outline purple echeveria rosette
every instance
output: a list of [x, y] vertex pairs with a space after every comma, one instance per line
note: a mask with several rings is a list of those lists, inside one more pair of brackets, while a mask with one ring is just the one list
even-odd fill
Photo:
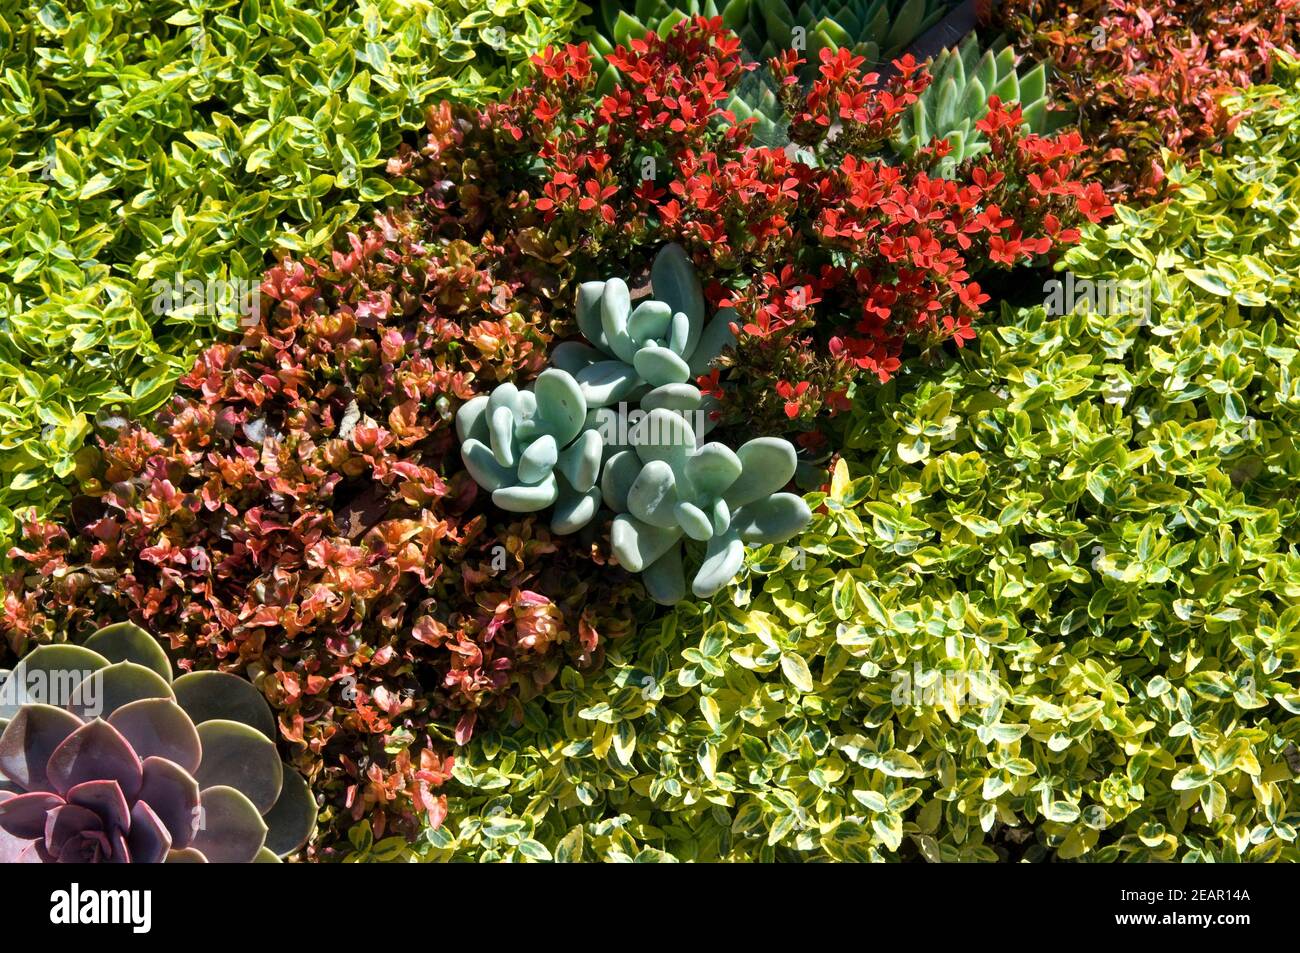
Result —
[[220, 671], [191, 673], [172, 680], [170, 662], [158, 642], [135, 625], [119, 624], [99, 630], [83, 645], [40, 646], [18, 663], [0, 691], [0, 862], [274, 862], [302, 847], [314, 830], [316, 809], [307, 783], [278, 757], [273, 716], [263, 697], [249, 681]]

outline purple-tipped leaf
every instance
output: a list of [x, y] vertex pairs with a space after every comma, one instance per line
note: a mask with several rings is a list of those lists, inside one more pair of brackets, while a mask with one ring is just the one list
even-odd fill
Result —
[[83, 725], [67, 737], [50, 756], [47, 775], [56, 792], [63, 794], [78, 784], [95, 780], [112, 780], [117, 782], [128, 800], [133, 800], [139, 791], [142, 778], [142, 766], [134, 751], [121, 733], [100, 718]]
[[163, 822], [145, 801], [137, 801], [132, 810], [130, 830], [127, 841], [133, 863], [161, 863], [166, 859], [172, 843], [169, 831]]
[[119, 785], [114, 780], [93, 780], [77, 785], [68, 792], [67, 799], [68, 803], [91, 810], [101, 818], [105, 830], [116, 828], [126, 829], [130, 824], [130, 807]]
[[127, 740], [140, 758], [159, 757], [174, 762], [192, 774], [198, 769], [202, 756], [202, 748], [198, 733], [189, 716], [172, 700], [163, 698], [148, 698], [129, 703], [114, 711], [108, 720]]
[[33, 792], [10, 797], [0, 802], [0, 829], [11, 836], [23, 840], [33, 840], [44, 836], [47, 816], [52, 811], [64, 805], [64, 800], [57, 795], [49, 792]]
[[23, 707], [8, 724], [0, 736], [0, 772], [17, 787], [24, 791], [53, 790], [47, 771], [49, 759], [57, 748], [74, 732], [83, 726], [82, 722], [72, 714], [59, 708], [45, 705], [29, 705]]
[[78, 852], [84, 848], [83, 842], [89, 840], [102, 845], [104, 836], [121, 829], [105, 826], [100, 816], [91, 810], [77, 805], [64, 803], [50, 810], [44, 819], [43, 836], [46, 848], [55, 856], [61, 856], [69, 842], [78, 843]]
[[173, 849], [180, 850], [190, 846], [200, 821], [200, 789], [194, 778], [175, 763], [156, 757], [149, 757], [143, 763], [143, 778], [138, 798], [149, 805], [168, 830]]

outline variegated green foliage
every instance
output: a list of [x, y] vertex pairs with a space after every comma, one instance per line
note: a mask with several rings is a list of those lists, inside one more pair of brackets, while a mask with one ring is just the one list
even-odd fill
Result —
[[850, 461], [809, 504], [824, 509], [794, 547], [759, 549], [731, 593], [708, 605], [688, 604], [610, 654], [602, 673], [563, 672], [551, 693], [526, 705], [520, 729], [483, 735], [458, 763], [449, 822], [416, 853], [432, 859], [860, 859], [1297, 860], [1300, 757], [1300, 445], [1300, 260], [1292, 236], [1300, 200], [1300, 97], [1293, 86], [1255, 90], [1229, 104], [1251, 108], [1224, 156], [1197, 174], [1178, 173], [1173, 201], [1092, 229], [1064, 261], [1077, 280], [1151, 291], [1150, 309], [1108, 314], [1084, 304], [1053, 318], [1042, 306], [1011, 312], [947, 365], [914, 370], [855, 407], [844, 453]]
[[[244, 291], [212, 293], [212, 282], [255, 289], [269, 254], [304, 253], [321, 247], [340, 228], [406, 185], [381, 174], [404, 131], [422, 128], [427, 105], [444, 98], [482, 100], [507, 90], [532, 54], [567, 38], [581, 8], [575, 0], [500, 0], [489, 7], [466, 0], [324, 0], [222, 0], [197, 4], [168, 0], [90, 0], [76, 3], [0, 0], [0, 451], [0, 552], [20, 506], [47, 510], [59, 497], [97, 409], [112, 405], [143, 415], [165, 402], [175, 378], [219, 329], [235, 328]], [[198, 287], [162, 303], [157, 284]]]
[[1004, 103], [1016, 102], [1021, 104], [1025, 128], [1032, 133], [1045, 134], [1049, 129], [1046, 64], [1021, 63], [1018, 67], [1014, 49], [1007, 45], [982, 51], [978, 40], [972, 33], [956, 48], [944, 49], [930, 64], [932, 83], [904, 114], [893, 142], [893, 148], [902, 158], [910, 158], [934, 139], [946, 139], [951, 149], [949, 155], [936, 164], [937, 172], [949, 178], [962, 161], [988, 151], [987, 140], [974, 125], [987, 114], [989, 97], [996, 96]]

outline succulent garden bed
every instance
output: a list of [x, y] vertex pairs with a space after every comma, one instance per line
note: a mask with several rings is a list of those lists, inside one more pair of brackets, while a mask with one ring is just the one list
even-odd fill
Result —
[[1295, 220], [1300, 213], [1300, 28], [1288, 3], [652, 0], [308, 4], [285, 2], [29, 4], [0, 0], [0, 274], [0, 539], [0, 861], [1295, 861], [1300, 763], [1300, 544]]

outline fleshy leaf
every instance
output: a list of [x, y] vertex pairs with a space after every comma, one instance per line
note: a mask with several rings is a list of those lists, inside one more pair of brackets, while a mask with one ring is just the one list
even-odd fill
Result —
[[70, 699], [76, 686], [93, 673], [108, 666], [110, 662], [98, 653], [80, 646], [68, 644], [50, 644], [36, 647], [16, 665], [10, 675], [7, 685], [14, 688], [0, 696], [0, 717], [13, 718], [20, 705], [32, 703], [64, 707]]
[[682, 561], [682, 548], [680, 544], [671, 546], [668, 550], [641, 573], [641, 579], [649, 596], [657, 603], [664, 605], [673, 605], [685, 598], [686, 584]]
[[282, 784], [282, 766], [275, 745], [254, 728], [234, 721], [215, 719], [203, 722], [197, 729], [202, 746], [202, 760], [194, 776], [202, 789], [220, 786], [234, 788], [242, 793], [262, 812], [269, 810], [279, 797]]
[[304, 778], [289, 765], [283, 765], [283, 783], [280, 795], [274, 806], [263, 816], [268, 828], [264, 848], [281, 857], [295, 852], [308, 842], [316, 826], [317, 810], [316, 803]]
[[200, 671], [183, 675], [175, 680], [173, 687], [177, 703], [197, 726], [210, 719], [222, 719], [236, 721], [252, 726], [273, 741], [277, 736], [275, 722], [268, 704], [259, 690], [247, 679], [226, 672]]
[[144, 760], [142, 767], [142, 782], [137, 799], [147, 802], [167, 828], [174, 848], [183, 848], [189, 845], [195, 833], [199, 818], [200, 792], [198, 784], [192, 776], [174, 763], [158, 757], [149, 757]]
[[765, 544], [782, 542], [801, 532], [811, 522], [811, 512], [802, 497], [787, 493], [780, 493], [743, 505], [736, 512], [732, 520], [732, 528], [747, 543]]
[[682, 534], [680, 529], [669, 529], [652, 526], [625, 513], [614, 518], [611, 529], [611, 548], [622, 566], [630, 572], [639, 572], [660, 558], [672, 546], [677, 544]]
[[199, 829], [189, 846], [214, 863], [250, 863], [263, 846], [267, 831], [267, 827], [261, 815], [250, 800], [238, 790], [225, 786], [215, 786], [201, 791], [200, 819]]
[[80, 719], [65, 710], [47, 705], [35, 704], [24, 706], [11, 720], [0, 737], [0, 772], [23, 791], [52, 791], [54, 787], [47, 774], [48, 763], [51, 756], [65, 740], [83, 725]]
[[744, 545], [733, 531], [712, 538], [709, 542], [705, 559], [693, 581], [692, 590], [698, 598], [710, 598], [730, 582], [744, 563]]
[[144, 666], [152, 670], [170, 684], [172, 677], [172, 665], [159, 641], [142, 628], [129, 622], [125, 622], [103, 627], [86, 639], [84, 646], [102, 656], [111, 663], [129, 662]]
[[769, 495], [783, 488], [793, 476], [797, 465], [797, 459], [793, 446], [788, 442], [779, 438], [761, 437], [749, 441], [740, 447], [736, 454], [741, 462], [743, 470], [740, 476], [726, 492], [725, 499], [733, 511], [740, 506]]
[[142, 778], [140, 761], [124, 737], [104, 720], [98, 718], [77, 728], [51, 754], [48, 765], [48, 779], [57, 793], [66, 794], [71, 788], [84, 782], [103, 779], [116, 781], [129, 801], [138, 794]]
[[171, 845], [171, 837], [167, 828], [147, 802], [137, 801], [132, 809], [130, 831], [127, 837], [127, 843], [133, 863], [161, 863], [167, 858]]
[[29, 840], [43, 837], [48, 813], [65, 804], [64, 798], [50, 792], [41, 791], [21, 794], [0, 801], [0, 829], [12, 837]]
[[140, 758], [160, 757], [174, 762], [192, 774], [199, 766], [202, 755], [202, 749], [197, 731], [189, 716], [172, 699], [143, 699], [118, 708], [109, 718], [109, 723], [122, 733]]
[[90, 675], [74, 692], [72, 703], [66, 707], [83, 719], [99, 717], [107, 719], [121, 707], [143, 699], [172, 699], [173, 695], [169, 680], [163, 679], [151, 668], [131, 662], [117, 662]]
[[689, 322], [689, 331], [682, 353], [689, 359], [697, 344], [703, 327], [705, 305], [703, 291], [693, 265], [682, 246], [673, 242], [667, 245], [657, 254], [652, 266], [651, 281], [655, 298], [667, 304], [673, 313], [684, 312]]

